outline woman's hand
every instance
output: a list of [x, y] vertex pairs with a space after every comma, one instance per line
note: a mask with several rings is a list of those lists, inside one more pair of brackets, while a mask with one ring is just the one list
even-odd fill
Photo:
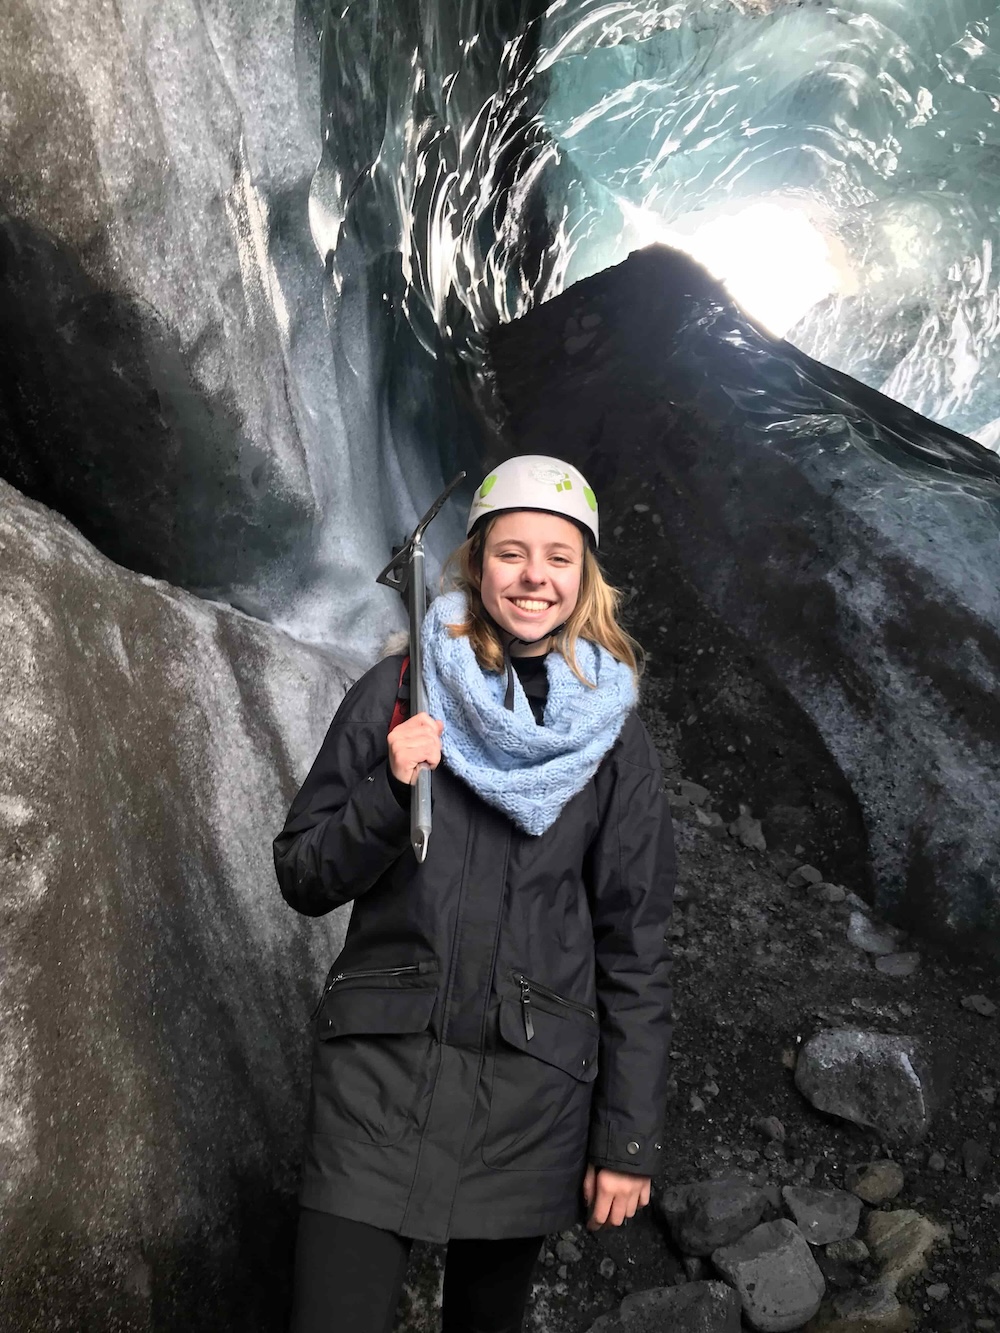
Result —
[[583, 1185], [583, 1196], [590, 1213], [587, 1223], [587, 1229], [593, 1231], [599, 1230], [606, 1226], [620, 1226], [626, 1219], [634, 1216], [638, 1208], [648, 1205], [650, 1197], [651, 1178], [615, 1172], [605, 1168], [597, 1169], [590, 1163], [586, 1169]]
[[410, 785], [414, 784], [421, 765], [434, 770], [442, 760], [440, 740], [445, 724], [432, 718], [426, 713], [420, 713], [394, 727], [388, 734], [389, 765], [393, 776], [399, 781]]

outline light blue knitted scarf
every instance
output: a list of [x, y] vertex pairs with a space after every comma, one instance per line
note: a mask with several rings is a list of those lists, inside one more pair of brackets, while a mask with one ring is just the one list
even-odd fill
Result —
[[458, 590], [439, 597], [429, 606], [423, 628], [424, 676], [429, 714], [445, 722], [442, 749], [444, 763], [487, 803], [506, 814], [520, 829], [537, 836], [550, 827], [571, 797], [583, 789], [618, 736], [628, 714], [637, 701], [633, 673], [602, 647], [585, 640], [577, 640], [576, 653], [581, 671], [597, 688], [588, 688], [577, 679], [560, 653], [553, 651], [545, 658], [549, 689], [541, 725], [537, 724], [519, 679], [516, 683], [513, 712], [504, 707], [504, 675], [480, 669], [467, 636], [452, 638], [445, 626], [466, 621], [466, 595]]

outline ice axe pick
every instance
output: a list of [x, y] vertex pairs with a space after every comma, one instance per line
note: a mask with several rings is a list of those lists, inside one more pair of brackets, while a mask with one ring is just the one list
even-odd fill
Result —
[[[378, 576], [376, 582], [400, 593], [407, 603], [410, 626], [410, 716], [426, 711], [426, 698], [423, 680], [421, 633], [426, 610], [425, 564], [424, 533], [457, 486], [466, 478], [463, 470], [450, 483], [420, 520], [406, 544], [397, 552]], [[425, 861], [432, 826], [431, 803], [431, 769], [421, 764], [411, 795], [411, 843], [418, 863]]]

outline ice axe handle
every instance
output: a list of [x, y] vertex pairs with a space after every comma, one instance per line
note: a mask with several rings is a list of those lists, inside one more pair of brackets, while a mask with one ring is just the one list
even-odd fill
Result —
[[[411, 716], [427, 711], [423, 682], [421, 632], [426, 608], [425, 595], [425, 557], [423, 538], [425, 530], [466, 474], [460, 472], [422, 518], [408, 542], [393, 558], [377, 578], [377, 582], [402, 593], [407, 599], [410, 624], [410, 690]], [[431, 802], [431, 770], [424, 765], [418, 772], [411, 796], [411, 844], [418, 862], [422, 864], [426, 857], [432, 825]]]
[[426, 857], [431, 830], [431, 770], [426, 765], [422, 765], [419, 770], [411, 798], [411, 843], [417, 862], [422, 864]]

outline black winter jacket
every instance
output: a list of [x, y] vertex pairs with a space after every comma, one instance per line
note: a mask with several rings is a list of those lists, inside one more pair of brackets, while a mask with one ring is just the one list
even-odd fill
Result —
[[582, 1220], [581, 1182], [587, 1162], [640, 1175], [653, 1175], [662, 1151], [671, 1015], [667, 931], [675, 874], [672, 832], [656, 752], [642, 723], [633, 713], [594, 777], [541, 838], [522, 833], [441, 765], [434, 775], [433, 832], [426, 861], [419, 866], [409, 846], [409, 817], [389, 788], [386, 739], [402, 658], [393, 656], [377, 664], [347, 693], [273, 848], [282, 895], [296, 910], [314, 917], [353, 901], [346, 943], [329, 974], [317, 1012], [301, 1204], [423, 1240], [546, 1234]]

